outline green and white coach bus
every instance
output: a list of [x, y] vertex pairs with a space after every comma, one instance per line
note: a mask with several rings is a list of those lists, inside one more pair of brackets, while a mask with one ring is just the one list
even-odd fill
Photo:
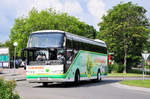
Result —
[[47, 83], [54, 82], [72, 82], [79, 83], [80, 80], [96, 79], [98, 81], [107, 74], [108, 68], [108, 58], [106, 45], [104, 41], [98, 40], [94, 40], [83, 37], [66, 32], [58, 30], [43, 30], [41, 31], [33, 32], [30, 36], [28, 42], [28, 43], [26, 48], [22, 50], [22, 59], [25, 60], [25, 55], [26, 57], [26, 63], [27, 61], [26, 70], [26, 77], [29, 82], [32, 82], [43, 83], [43, 85], [47, 85]]

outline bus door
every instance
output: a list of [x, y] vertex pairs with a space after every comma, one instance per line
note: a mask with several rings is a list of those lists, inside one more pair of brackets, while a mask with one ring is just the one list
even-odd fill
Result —
[[73, 42], [72, 38], [67, 38], [66, 43], [66, 54], [65, 52], [66, 58], [65, 71], [66, 72], [72, 63], [74, 56]]

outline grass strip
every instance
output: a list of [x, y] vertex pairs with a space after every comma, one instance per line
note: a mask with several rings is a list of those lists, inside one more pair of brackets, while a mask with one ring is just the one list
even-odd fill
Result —
[[[117, 77], [115, 76], [120, 77], [142, 77], [143, 75], [142, 74], [130, 73], [109, 73], [108, 76], [113, 77]], [[150, 77], [150, 75], [145, 75], [146, 77]]]
[[145, 81], [141, 80], [123, 80], [125, 81], [121, 81], [120, 84], [125, 84], [126, 85], [139, 87], [150, 88], [150, 80], [143, 80]]

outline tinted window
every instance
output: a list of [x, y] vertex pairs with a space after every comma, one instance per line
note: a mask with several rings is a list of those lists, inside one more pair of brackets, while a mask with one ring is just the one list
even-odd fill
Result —
[[62, 47], [63, 43], [63, 36], [64, 38], [63, 34], [55, 33], [34, 33], [36, 34], [32, 34], [29, 39], [28, 47]]
[[73, 44], [72, 40], [68, 39], [67, 40], [67, 48], [71, 48], [72, 49], [73, 48]]

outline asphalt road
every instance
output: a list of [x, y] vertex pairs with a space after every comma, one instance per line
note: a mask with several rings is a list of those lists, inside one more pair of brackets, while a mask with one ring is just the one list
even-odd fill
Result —
[[131, 90], [123, 88], [119, 88], [115, 86], [115, 83], [119, 81], [117, 80], [110, 80], [104, 79], [103, 81], [99, 82], [85, 81], [80, 83], [80, 86], [75, 86], [69, 83], [65, 84], [50, 84], [46, 87], [43, 87], [42, 84], [34, 83], [29, 83], [26, 81], [21, 81], [17, 82], [17, 86], [16, 89], [20, 96], [24, 99], [150, 99], [150, 93], [146, 92]]

